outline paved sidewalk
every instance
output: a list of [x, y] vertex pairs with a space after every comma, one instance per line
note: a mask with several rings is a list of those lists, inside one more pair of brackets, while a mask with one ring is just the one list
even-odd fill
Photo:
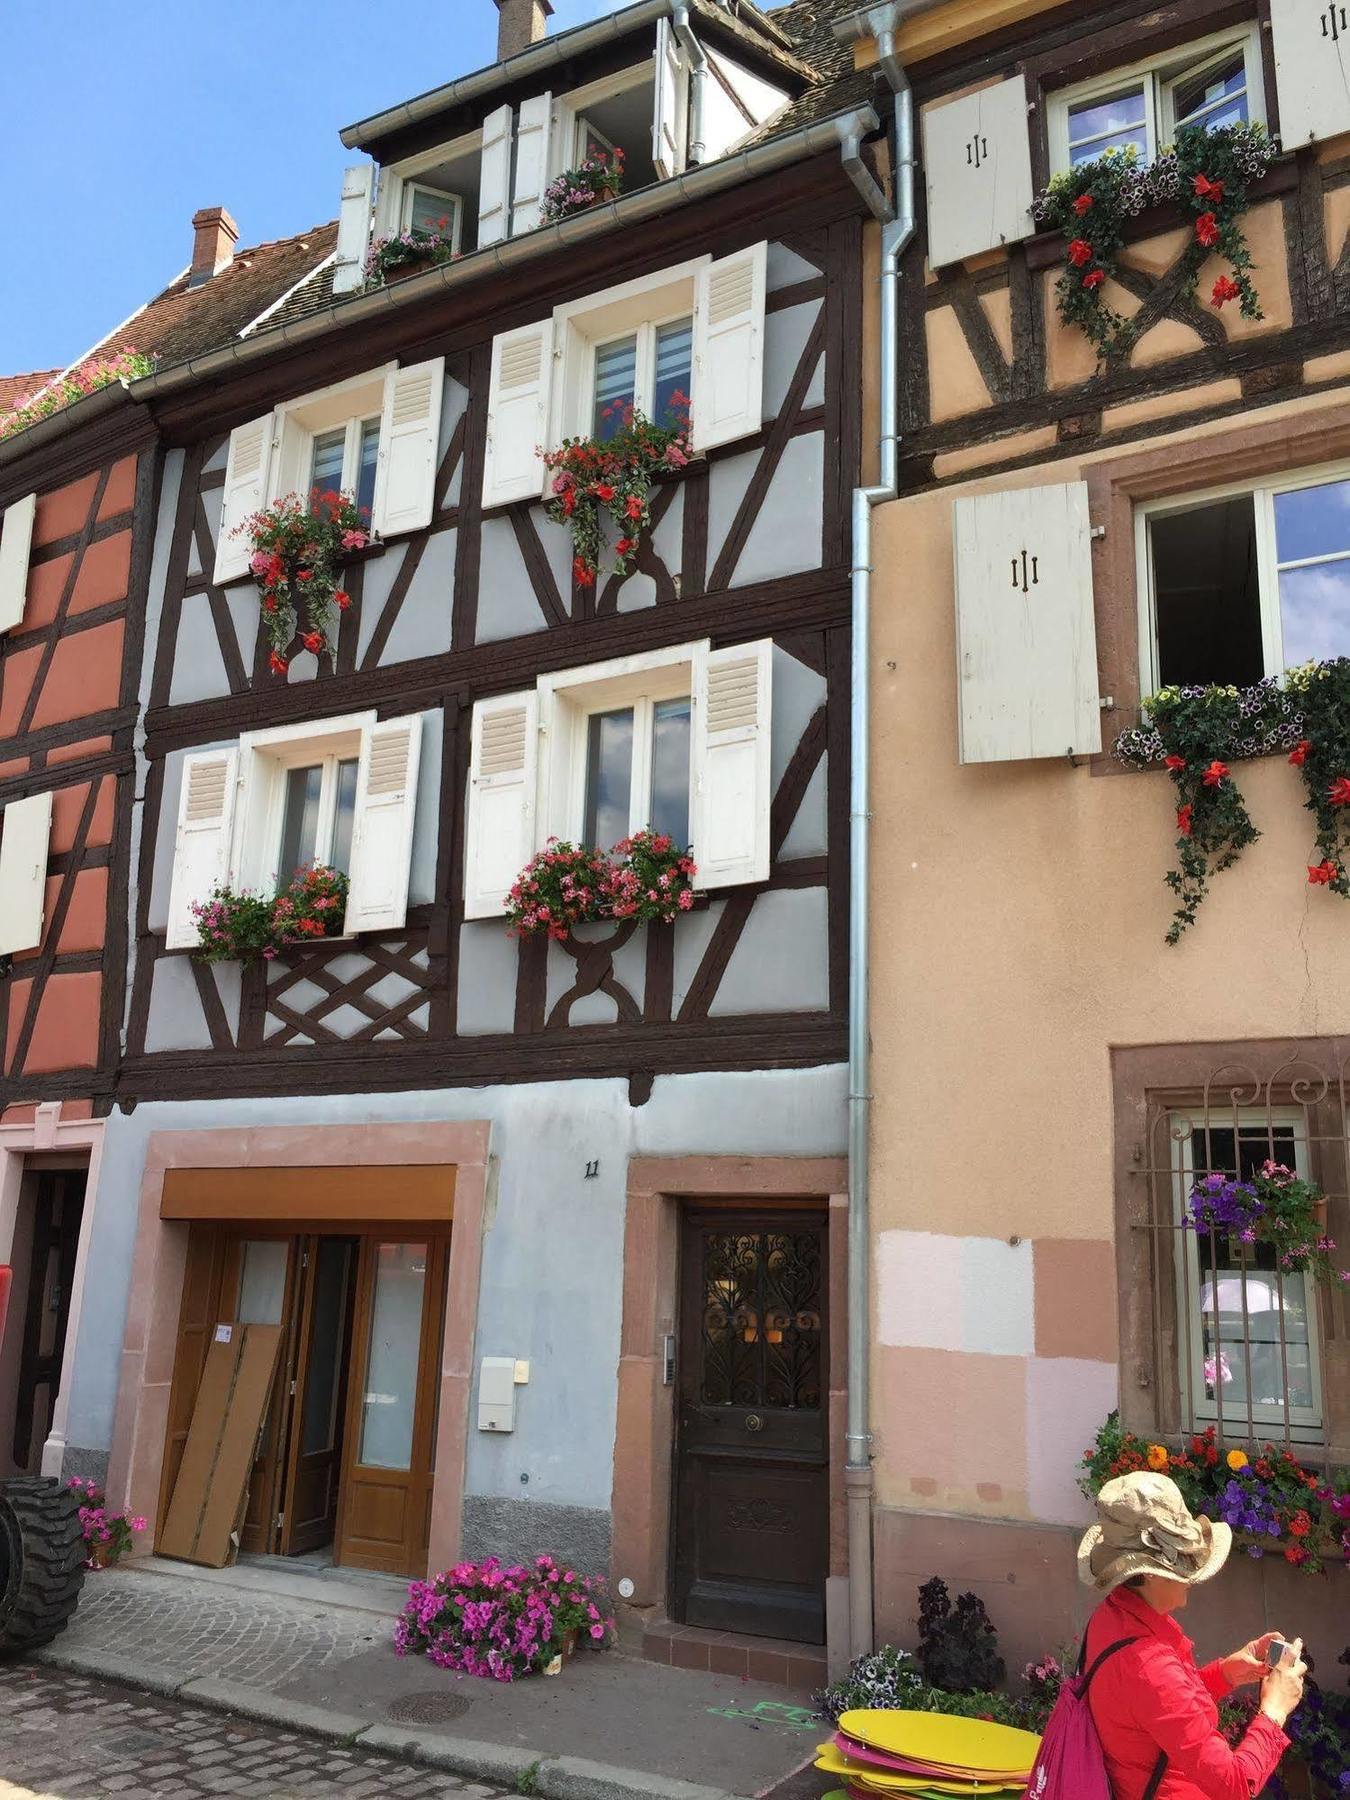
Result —
[[463, 1677], [393, 1653], [389, 1634], [402, 1586], [271, 1576], [254, 1568], [205, 1573], [154, 1563], [102, 1572], [87, 1583], [79, 1611], [65, 1634], [38, 1657], [50, 1666], [113, 1679], [298, 1730], [321, 1732], [366, 1751], [403, 1756], [423, 1766], [558, 1800], [712, 1800], [773, 1794], [807, 1759], [824, 1730], [803, 1692], [655, 1665], [623, 1654], [581, 1655], [559, 1676], [505, 1684]]

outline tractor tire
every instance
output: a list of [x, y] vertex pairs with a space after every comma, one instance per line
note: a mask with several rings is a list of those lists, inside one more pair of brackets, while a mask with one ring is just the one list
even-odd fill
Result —
[[62, 1631], [77, 1608], [84, 1577], [86, 1550], [79, 1513], [79, 1496], [55, 1479], [22, 1477], [0, 1482], [0, 1656], [16, 1656], [49, 1642]]

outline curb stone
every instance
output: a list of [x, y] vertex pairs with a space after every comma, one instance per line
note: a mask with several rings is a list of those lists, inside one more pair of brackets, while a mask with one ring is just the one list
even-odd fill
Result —
[[536, 1792], [547, 1800], [738, 1800], [725, 1790], [572, 1757], [546, 1759], [539, 1767], [536, 1778]]
[[172, 1669], [149, 1659], [126, 1655], [112, 1651], [88, 1651], [55, 1643], [44, 1646], [33, 1652], [33, 1660], [66, 1673], [109, 1680], [166, 1698], [174, 1698], [190, 1678], [180, 1669]]
[[523, 1774], [536, 1768], [540, 1760], [536, 1753], [507, 1746], [456, 1738], [411, 1726], [372, 1724], [364, 1729], [357, 1741], [359, 1747], [394, 1755], [451, 1773], [492, 1782], [510, 1789], [515, 1788]]
[[359, 1716], [283, 1698], [261, 1690], [213, 1677], [203, 1677], [186, 1681], [178, 1688], [177, 1698], [287, 1729], [346, 1742], [353, 1742], [365, 1728], [366, 1720]]

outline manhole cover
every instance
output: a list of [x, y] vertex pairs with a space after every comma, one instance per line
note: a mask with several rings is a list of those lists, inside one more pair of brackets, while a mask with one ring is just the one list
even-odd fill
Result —
[[459, 1719], [470, 1710], [471, 1702], [468, 1698], [453, 1694], [417, 1693], [397, 1698], [386, 1707], [387, 1715], [397, 1722], [413, 1724], [440, 1725]]
[[103, 1740], [101, 1748], [115, 1757], [136, 1757], [143, 1756], [164, 1749], [164, 1739], [158, 1733], [131, 1728], [124, 1730]]

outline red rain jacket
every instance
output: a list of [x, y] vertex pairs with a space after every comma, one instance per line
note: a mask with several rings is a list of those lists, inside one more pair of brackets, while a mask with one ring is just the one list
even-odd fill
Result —
[[1137, 1592], [1123, 1587], [1114, 1590], [1092, 1616], [1087, 1630], [1087, 1667], [1109, 1645], [1126, 1638], [1139, 1640], [1107, 1660], [1092, 1682], [1088, 1700], [1104, 1753], [1114, 1800], [1143, 1800], [1161, 1751], [1169, 1761], [1156, 1800], [1252, 1800], [1265, 1786], [1290, 1742], [1282, 1729], [1258, 1713], [1235, 1751], [1218, 1731], [1218, 1701], [1233, 1691], [1218, 1662], [1197, 1668], [1192, 1645], [1173, 1618], [1155, 1611]]

